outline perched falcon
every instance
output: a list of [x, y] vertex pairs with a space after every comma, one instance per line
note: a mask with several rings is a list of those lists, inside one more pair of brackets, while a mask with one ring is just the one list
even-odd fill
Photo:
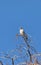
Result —
[[21, 26], [19, 33], [20, 31], [20, 35], [23, 36], [26, 41], [28, 40], [28, 36], [25, 32], [23, 28]]

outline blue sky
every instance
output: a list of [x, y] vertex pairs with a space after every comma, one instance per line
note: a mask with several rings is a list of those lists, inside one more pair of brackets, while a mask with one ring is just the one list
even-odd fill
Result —
[[37, 51], [41, 52], [41, 0], [2, 0], [4, 1], [0, 0], [0, 52], [3, 51], [5, 52], [6, 51], [14, 49], [17, 42], [16, 39], [16, 33], [19, 33], [19, 30], [21, 26], [25, 29], [26, 33], [27, 33], [32, 36], [33, 44], [33, 45], [37, 50]]

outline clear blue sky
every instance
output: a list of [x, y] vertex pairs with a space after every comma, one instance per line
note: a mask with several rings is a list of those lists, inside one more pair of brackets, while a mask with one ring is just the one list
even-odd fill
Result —
[[35, 44], [33, 44], [36, 49], [40, 52], [41, 50], [41, 0], [0, 0], [0, 53], [2, 51], [6, 51], [14, 49], [15, 45], [16, 42], [17, 44], [16, 37], [16, 33], [19, 33], [19, 28], [22, 26], [25, 30], [27, 34], [27, 32], [32, 36], [33, 42]]

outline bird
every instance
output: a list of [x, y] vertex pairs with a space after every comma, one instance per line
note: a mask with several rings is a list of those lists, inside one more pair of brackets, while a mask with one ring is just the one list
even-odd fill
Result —
[[27, 42], [28, 39], [28, 36], [25, 32], [23, 28], [21, 27], [19, 31], [21, 36], [24, 37], [24, 38]]
[[19, 31], [19, 34], [15, 35], [18, 36], [22, 36], [26, 42], [28, 40], [28, 36], [25, 32], [23, 28], [21, 27]]

